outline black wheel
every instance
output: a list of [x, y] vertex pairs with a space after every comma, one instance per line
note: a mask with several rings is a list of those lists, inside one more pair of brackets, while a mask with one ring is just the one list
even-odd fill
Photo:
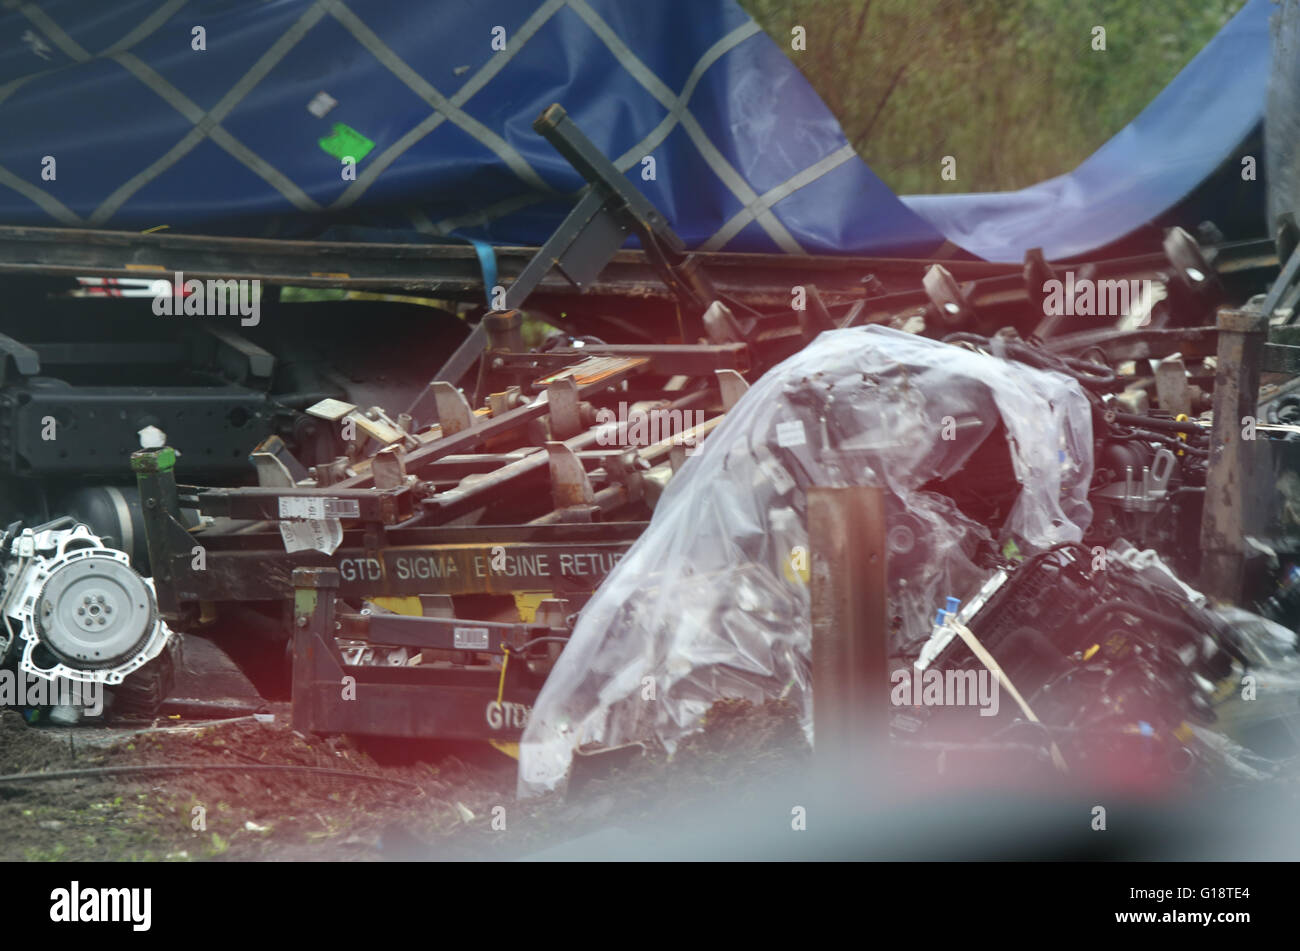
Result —
[[167, 646], [160, 655], [125, 678], [121, 684], [106, 688], [112, 699], [109, 716], [114, 719], [127, 719], [131, 720], [152, 719], [158, 712], [163, 702], [173, 689], [176, 665], [180, 660], [181, 638], [179, 634], [174, 634]]

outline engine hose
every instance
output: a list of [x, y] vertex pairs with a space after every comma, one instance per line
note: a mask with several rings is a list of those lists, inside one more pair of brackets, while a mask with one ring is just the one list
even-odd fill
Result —
[[1128, 432], [1117, 432], [1111, 434], [1111, 438], [1118, 441], [1130, 441], [1139, 440], [1157, 442], [1169, 448], [1195, 456], [1208, 458], [1209, 450], [1199, 447], [1193, 446], [1166, 434], [1150, 430], [1134, 429]]
[[1078, 542], [1068, 541], [1058, 543], [1031, 556], [1024, 561], [1017, 570], [1028, 572], [1054, 554], [1066, 552], [1070, 552], [1075, 556], [1085, 561], [1091, 557], [1091, 553], [1087, 547]]
[[[1086, 613], [1078, 622], [1079, 627], [1085, 629], [1096, 625], [1101, 618], [1113, 613], [1124, 612], [1145, 621], [1153, 627], [1180, 634], [1195, 644], [1202, 635], [1188, 623], [1153, 610], [1123, 602], [1109, 602], [1098, 605]], [[1220, 645], [1231, 655], [1244, 662], [1236, 649], [1225, 643]], [[1148, 646], [1159, 646], [1152, 644]]]
[[[1091, 384], [1099, 388], [1108, 387], [1116, 382], [1115, 372], [1110, 368], [1081, 358], [1071, 357], [1057, 357], [1066, 368], [1060, 371], [1073, 376], [1085, 385]], [[1057, 369], [1055, 366], [1048, 369]]]
[[1127, 427], [1176, 433], [1189, 434], [1206, 432], [1205, 428], [1194, 421], [1190, 420], [1179, 421], [1175, 420], [1116, 412], [1114, 416], [1114, 421]]
[[[1112, 368], [1077, 357], [1065, 357], [1040, 349], [1018, 339], [1006, 339], [1004, 343], [1007, 356], [1040, 369], [1059, 372], [1072, 377], [1082, 385], [1102, 389], [1108, 388], [1116, 382], [1116, 376]], [[995, 348], [990, 338], [968, 332], [957, 332], [942, 338], [945, 343], [969, 343], [990, 351]]]

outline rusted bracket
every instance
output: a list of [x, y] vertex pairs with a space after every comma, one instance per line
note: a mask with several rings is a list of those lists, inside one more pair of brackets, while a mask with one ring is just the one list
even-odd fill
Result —
[[818, 759], [836, 762], [846, 755], [860, 757], [865, 747], [886, 745], [888, 737], [888, 700], [890, 679], [887, 664], [888, 621], [884, 495], [880, 487], [854, 486], [850, 487], [810, 487], [807, 494], [809, 551], [789, 553], [790, 559], [807, 558], [811, 581], [812, 675], [815, 740]]
[[1257, 414], [1261, 366], [1268, 325], [1268, 312], [1257, 308], [1225, 309], [1218, 311], [1217, 324], [1219, 334], [1209, 459], [1206, 477], [1206, 490], [1201, 529], [1201, 587], [1207, 594], [1236, 604], [1242, 597], [1245, 550], [1245, 492], [1252, 483], [1251, 468], [1256, 455], [1243, 437], [1244, 420]]

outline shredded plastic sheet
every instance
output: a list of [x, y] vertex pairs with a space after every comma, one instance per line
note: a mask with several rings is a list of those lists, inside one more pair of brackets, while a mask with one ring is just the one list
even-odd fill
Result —
[[1215, 757], [1223, 773], [1230, 778], [1251, 781], [1277, 775], [1300, 755], [1300, 657], [1296, 651], [1298, 634], [1287, 627], [1253, 613], [1233, 606], [1216, 606], [1209, 609], [1216, 618], [1231, 629], [1232, 640], [1243, 655], [1247, 664], [1235, 666], [1230, 691], [1220, 696], [1215, 708], [1217, 719], [1214, 730], [1199, 728], [1193, 732], [1204, 757]]
[[897, 620], [892, 652], [912, 650], [930, 633], [935, 608], [949, 595], [965, 599], [979, 589], [987, 573], [972, 560], [980, 546], [992, 543], [987, 530], [962, 514], [951, 500], [923, 486], [955, 475], [1002, 421], [1020, 490], [1000, 532], [1027, 551], [1080, 539], [1092, 516], [1085, 496], [1092, 473], [1090, 406], [1076, 380], [883, 327], [828, 331], [758, 381], [672, 481], [647, 529], [584, 609], [572, 637], [539, 695], [521, 746], [520, 795], [552, 789], [562, 782], [576, 747], [654, 738], [671, 750], [719, 696], [761, 700], [783, 695], [802, 709], [810, 736], [810, 631], [805, 490], [810, 486], [878, 485], [887, 488], [890, 605]]

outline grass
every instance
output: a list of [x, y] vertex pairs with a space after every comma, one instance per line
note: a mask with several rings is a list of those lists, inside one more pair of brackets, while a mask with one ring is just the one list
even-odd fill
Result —
[[[860, 0], [738, 0], [796, 64], [837, 118], [859, 155], [899, 194], [1015, 190], [1070, 170], [1135, 117], [1244, 4], [1243, 0]], [[792, 50], [792, 30], [797, 24], [806, 30], [806, 50]], [[947, 155], [955, 161], [956, 179], [940, 176]], [[1098, 49], [1098, 28], [1104, 30], [1105, 49]]]

